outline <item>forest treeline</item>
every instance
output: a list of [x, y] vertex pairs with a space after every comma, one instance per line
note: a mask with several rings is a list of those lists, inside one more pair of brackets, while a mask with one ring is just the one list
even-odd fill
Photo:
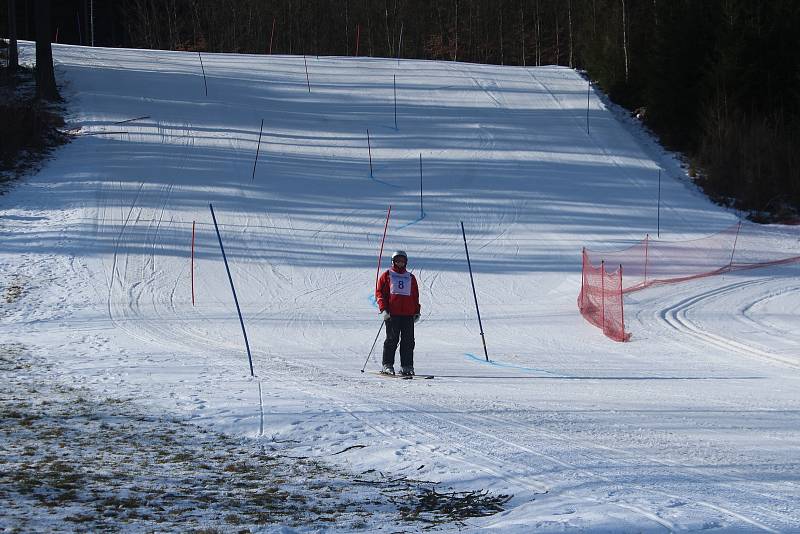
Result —
[[688, 155], [698, 182], [715, 199], [751, 212], [756, 218], [768, 211], [782, 219], [800, 214], [800, 45], [800, 3], [796, 0], [398, 0], [129, 0], [122, 2], [92, 2], [88, 0], [65, 0], [58, 5], [54, 27], [63, 27], [62, 41], [101, 45], [220, 52], [398, 57], [528, 66], [557, 64], [583, 69], [618, 104], [643, 111], [644, 122], [669, 146]]

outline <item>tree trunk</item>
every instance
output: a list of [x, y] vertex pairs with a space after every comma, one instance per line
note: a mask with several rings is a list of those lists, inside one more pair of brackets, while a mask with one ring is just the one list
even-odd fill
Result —
[[8, 40], [8, 72], [13, 75], [16, 71], [18, 66], [18, 55], [17, 34], [15, 0], [8, 0], [8, 27], [9, 31]]
[[455, 49], [453, 61], [458, 61], [458, 0], [456, 0], [455, 9]]
[[568, 13], [569, 35], [569, 67], [574, 69], [573, 41], [573, 38], [571, 8], [571, 0], [568, 0]]
[[388, 14], [388, 4], [386, 4], [384, 9], [385, 21], [385, 29], [387, 44], [387, 57], [393, 57], [394, 53], [393, 52], [393, 43], [390, 35], [390, 31], [388, 19], [389, 19]]
[[524, 7], [524, 3], [521, 3], [520, 6], [521, 32], [521, 37], [522, 55], [521, 53], [523, 67], [527, 66], [526, 65], [525, 48], [525, 28]]
[[541, 66], [542, 61], [541, 44], [541, 20], [539, 6], [539, 1], [537, 0], [536, 3], [536, 43], [535, 50], [536, 62], [536, 66]]
[[[84, 44], [88, 42], [88, 19], [89, 17], [88, 0], [84, 0], [86, 1], [81, 2], [81, 11], [82, 19], [80, 15], [77, 18], [79, 38], [79, 44], [83, 46]], [[83, 21], [83, 25], [81, 27], [81, 20]]]
[[502, 4], [499, 10], [499, 33], [500, 55], [500, 64], [504, 66], [504, 61], [503, 38], [503, 16]]
[[554, 15], [555, 25], [555, 61], [556, 65], [560, 65], [560, 37], [559, 16], [558, 6], [556, 3]]
[[621, 0], [622, 12], [622, 20], [623, 42], [624, 63], [625, 71], [625, 82], [627, 83], [629, 79], [629, 70], [628, 47], [627, 39], [626, 16], [626, 11], [625, 0]]
[[36, 0], [35, 5], [36, 33], [36, 75], [37, 97], [48, 100], [60, 101], [60, 97], [56, 86], [52, 54], [50, 28], [50, 0]]

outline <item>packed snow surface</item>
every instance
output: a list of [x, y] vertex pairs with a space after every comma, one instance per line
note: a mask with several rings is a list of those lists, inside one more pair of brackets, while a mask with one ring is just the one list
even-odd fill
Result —
[[[294, 443], [294, 454], [317, 457], [356, 474], [372, 469], [395, 476], [439, 482], [455, 491], [481, 490], [514, 495], [503, 513], [467, 521], [466, 531], [530, 532], [578, 529], [628, 531], [794, 531], [800, 524], [800, 268], [794, 264], [732, 273], [626, 295], [627, 343], [615, 343], [581, 318], [575, 301], [581, 284], [581, 248], [613, 250], [658, 233], [666, 240], [696, 239], [732, 226], [737, 216], [710, 203], [687, 180], [679, 164], [573, 71], [563, 67], [512, 67], [388, 59], [202, 54], [205, 82], [197, 53], [54, 46], [54, 54], [76, 139], [0, 200], [0, 286], [19, 290], [0, 304], [3, 343], [23, 343], [74, 383], [102, 394], [133, 398], [146, 409], [188, 418], [201, 426], [251, 440], [253, 451], [266, 442]], [[372, 294], [388, 205], [392, 205], [381, 270], [391, 250], [404, 249], [421, 288], [422, 317], [416, 328], [415, 368], [434, 380], [384, 380], [372, 374], [380, 365], [381, 335], [364, 374], [360, 372], [381, 324]], [[252, 378], [242, 331], [209, 206], [214, 208], [252, 353]], [[764, 247], [785, 252], [800, 248], [797, 229], [779, 227]], [[484, 355], [461, 230], [463, 220], [489, 361]], [[191, 259], [194, 228], [194, 303]]]

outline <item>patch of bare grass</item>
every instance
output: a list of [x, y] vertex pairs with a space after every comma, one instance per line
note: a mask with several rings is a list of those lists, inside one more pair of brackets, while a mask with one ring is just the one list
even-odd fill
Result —
[[55, 148], [69, 141], [70, 137], [64, 130], [64, 105], [51, 103], [37, 99], [35, 93], [34, 70], [21, 65], [13, 76], [4, 68], [0, 69], [0, 130], [2, 138], [0, 145], [0, 195], [3, 191], [3, 186], [16, 177], [36, 169], [43, 159]]

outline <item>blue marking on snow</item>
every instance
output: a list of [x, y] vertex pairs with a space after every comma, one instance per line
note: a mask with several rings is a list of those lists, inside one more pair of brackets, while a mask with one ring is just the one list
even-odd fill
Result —
[[372, 180], [383, 185], [399, 189], [403, 187], [403, 186], [390, 183], [379, 179], [375, 177], [374, 176], [372, 172], [370, 172], [369, 176], [371, 180]]
[[530, 372], [544, 373], [556, 376], [562, 376], [555, 373], [542, 369], [520, 366], [508, 363], [500, 362], [493, 360], [486, 361], [485, 358], [480, 358], [473, 354], [469, 353], [465, 353], [465, 355], [468, 360], [501, 368], [506, 368]]
[[405, 224], [398, 227], [397, 228], [398, 230], [403, 229], [410, 226], [415, 224], [421, 221], [425, 218], [425, 214], [423, 213], [420, 217], [410, 222]]

